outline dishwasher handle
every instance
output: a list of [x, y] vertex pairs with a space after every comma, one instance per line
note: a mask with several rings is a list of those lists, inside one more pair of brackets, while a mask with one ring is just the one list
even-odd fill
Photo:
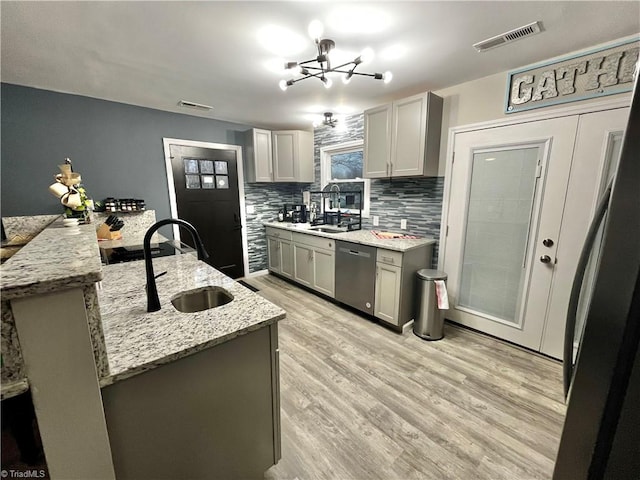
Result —
[[371, 256], [369, 253], [350, 249], [349, 248], [339, 247], [339, 252], [351, 255], [358, 256], [366, 258], [370, 258]]

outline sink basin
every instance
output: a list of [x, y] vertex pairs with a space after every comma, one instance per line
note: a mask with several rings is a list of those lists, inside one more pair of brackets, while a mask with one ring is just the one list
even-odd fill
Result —
[[170, 301], [178, 311], [185, 313], [192, 313], [210, 309], [224, 305], [232, 301], [234, 297], [226, 290], [218, 286], [207, 286], [209, 287], [200, 288], [183, 292], [173, 297]]
[[341, 229], [328, 227], [311, 227], [310, 230], [324, 233], [328, 233], [335, 234], [342, 233], [346, 231]]

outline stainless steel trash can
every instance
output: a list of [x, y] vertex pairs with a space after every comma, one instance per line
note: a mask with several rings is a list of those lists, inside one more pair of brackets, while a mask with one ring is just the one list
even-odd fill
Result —
[[447, 273], [441, 271], [429, 269], [422, 269], [417, 272], [418, 292], [418, 302], [416, 316], [413, 327], [414, 334], [423, 339], [428, 340], [441, 340], [444, 336], [444, 319], [443, 310], [438, 309], [438, 303], [436, 293], [435, 280], [447, 280]]

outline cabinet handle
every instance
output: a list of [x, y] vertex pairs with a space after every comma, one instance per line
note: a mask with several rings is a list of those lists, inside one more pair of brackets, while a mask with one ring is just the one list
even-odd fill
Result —
[[387, 163], [386, 166], [386, 174], [388, 177], [389, 173], [389, 163]]
[[382, 260], [390, 263], [395, 263], [393, 258], [389, 257], [382, 256]]
[[393, 162], [390, 162], [390, 169], [389, 173], [391, 176], [393, 169]]

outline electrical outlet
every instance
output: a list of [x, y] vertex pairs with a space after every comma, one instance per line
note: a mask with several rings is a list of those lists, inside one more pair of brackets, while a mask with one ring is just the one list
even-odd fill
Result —
[[372, 220], [373, 226], [379, 226], [379, 216], [373, 216]]
[[401, 229], [406, 230], [407, 228], [407, 220], [405, 219], [401, 219], [400, 226]]
[[246, 213], [249, 214], [255, 214], [255, 206], [253, 205], [247, 205], [246, 208]]

